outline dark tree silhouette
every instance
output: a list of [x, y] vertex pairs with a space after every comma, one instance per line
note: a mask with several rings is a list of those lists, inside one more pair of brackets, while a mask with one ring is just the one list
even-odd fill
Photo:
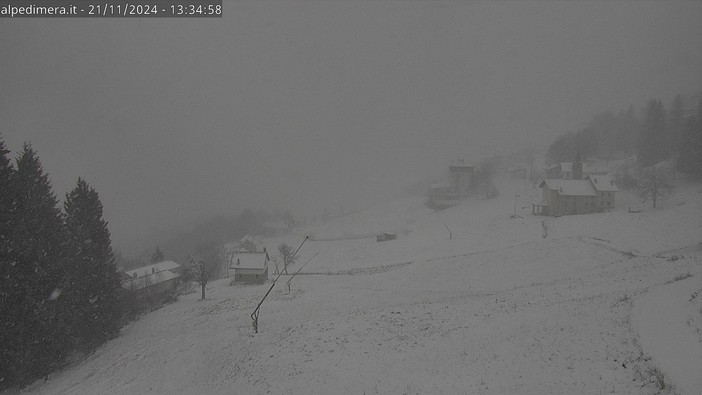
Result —
[[77, 347], [86, 350], [90, 350], [117, 334], [121, 315], [119, 297], [120, 281], [114, 262], [109, 231], [103, 217], [103, 206], [96, 191], [79, 177], [75, 189], [66, 195], [64, 206], [66, 214], [66, 228], [69, 238], [69, 243], [73, 250], [67, 266], [67, 276], [69, 280], [63, 290], [71, 301], [71, 310], [74, 316], [72, 327]]
[[288, 274], [287, 266], [294, 263], [295, 259], [293, 249], [288, 244], [282, 243], [284, 244], [279, 245], [278, 250], [283, 260], [284, 270], [285, 274]]
[[152, 264], [158, 263], [164, 261], [165, 257], [164, 253], [163, 252], [160, 248], [161, 247], [157, 246], [156, 251], [152, 254], [151, 261]]
[[223, 248], [220, 247], [211, 249], [192, 257], [190, 261], [189, 271], [194, 281], [196, 281], [201, 287], [201, 300], [206, 300], [206, 286], [210, 280], [212, 280], [222, 264], [226, 261], [226, 254]]
[[[66, 319], [60, 315], [60, 298], [66, 252], [63, 219], [47, 175], [43, 171], [38, 156], [29, 144], [25, 144], [17, 160], [16, 171], [11, 171], [10, 188], [2, 188], [4, 199], [9, 200], [12, 207], [9, 212], [3, 212], [6, 219], [3, 223], [4, 228], [1, 232], [9, 236], [3, 244], [5, 249], [2, 262], [3, 284], [2, 338], [0, 344], [0, 358], [3, 362], [3, 374], [9, 376], [8, 381], [23, 384], [50, 371], [60, 364], [70, 348]], [[6, 160], [2, 159], [2, 172], [6, 178], [8, 171]]]
[[698, 110], [696, 116], [691, 117], [687, 120], [678, 150], [678, 169], [698, 178], [702, 178], [702, 96], [701, 94], [698, 105]]
[[658, 100], [650, 100], [644, 112], [644, 119], [639, 137], [638, 148], [638, 155], [642, 166], [647, 167], [667, 158], [669, 154], [666, 115], [662, 102]]

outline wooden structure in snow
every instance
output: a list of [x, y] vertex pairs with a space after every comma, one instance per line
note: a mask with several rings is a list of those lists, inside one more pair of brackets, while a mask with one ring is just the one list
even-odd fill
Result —
[[433, 183], [430, 187], [427, 205], [432, 208], [437, 209], [443, 209], [457, 205], [470, 196], [473, 192], [473, 184], [474, 166], [465, 165], [464, 160], [460, 160], [449, 167], [449, 183]]
[[175, 290], [181, 274], [181, 266], [173, 261], [164, 261], [158, 263], [126, 271], [122, 277], [121, 285], [123, 289], [134, 292], [138, 296], [153, 296], [167, 293]]
[[376, 241], [378, 242], [382, 242], [391, 240], [395, 240], [397, 237], [397, 235], [393, 233], [384, 233], [377, 236], [376, 237]]

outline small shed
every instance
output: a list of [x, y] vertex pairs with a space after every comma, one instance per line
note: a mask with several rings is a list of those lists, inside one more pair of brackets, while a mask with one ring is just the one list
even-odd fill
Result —
[[235, 255], [232, 260], [229, 269], [230, 275], [233, 271], [234, 282], [248, 283], [263, 284], [268, 278], [268, 264], [270, 259], [266, 251], [262, 252], [254, 252], [240, 253]]
[[397, 237], [398, 236], [394, 233], [384, 233], [377, 236], [376, 237], [377, 242], [382, 242], [391, 240], [395, 240]]

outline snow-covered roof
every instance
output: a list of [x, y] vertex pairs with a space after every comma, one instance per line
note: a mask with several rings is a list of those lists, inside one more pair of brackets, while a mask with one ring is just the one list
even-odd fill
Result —
[[[602, 174], [607, 173], [607, 169], [599, 167], [591, 166], [586, 163], [582, 163], [582, 170], [583, 174]], [[566, 173], [573, 173], [573, 162], [561, 162], [560, 164], [561, 172]]]
[[464, 159], [459, 159], [451, 161], [450, 166], [453, 167], [473, 167], [475, 166], [468, 165], [466, 164]]
[[435, 182], [430, 184], [430, 189], [435, 189], [450, 188], [451, 186], [452, 185], [448, 182]]
[[474, 166], [473, 166], [461, 164], [459, 165], [453, 165], [449, 166], [449, 172], [453, 173], [458, 172], [472, 172], [474, 168]]
[[267, 252], [250, 252], [248, 253], [242, 253], [236, 254], [231, 262], [230, 268], [235, 269], [265, 269], [269, 260]]
[[573, 196], [597, 196], [597, 192], [592, 183], [588, 180], [572, 180], [552, 179], [548, 179], [543, 181], [539, 186], [543, 188], [545, 186], [550, 190], [554, 190], [558, 191], [560, 195]]
[[180, 265], [173, 261], [167, 260], [169, 261], [164, 261], [154, 264], [130, 270], [124, 272], [130, 277], [133, 277], [136, 272], [137, 277], [142, 277], [155, 272], [159, 272], [177, 269]]
[[609, 171], [605, 168], [592, 166], [585, 164], [583, 164], [583, 173], [588, 174], [604, 174], [608, 172]]
[[247, 234], [240, 239], [239, 238], [239, 243], [242, 244], [248, 241], [249, 242], [256, 243], [256, 239], [252, 236], [248, 234]]
[[266, 221], [262, 224], [264, 228], [279, 229], [286, 229], [289, 227], [288, 226], [284, 221], [280, 220], [275, 220], [277, 221]]
[[136, 290], [145, 288], [149, 286], [157, 284], [176, 278], [180, 276], [180, 274], [174, 273], [168, 270], [164, 270], [147, 275], [129, 279], [122, 282], [122, 287], [126, 289], [132, 290]]
[[618, 189], [611, 176], [603, 175], [589, 175], [588, 178], [592, 181], [593, 185], [597, 191], [615, 192], [619, 190]]

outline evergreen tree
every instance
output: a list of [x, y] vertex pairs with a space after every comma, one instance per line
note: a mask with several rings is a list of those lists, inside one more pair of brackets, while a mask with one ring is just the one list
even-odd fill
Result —
[[595, 129], [592, 125], [588, 125], [587, 127], [579, 132], [575, 136], [575, 150], [583, 155], [587, 157], [594, 155], [598, 150], [598, 129]]
[[579, 147], [579, 151], [585, 156], [597, 156], [605, 158], [612, 158], [617, 149], [616, 146], [618, 119], [614, 114], [608, 111], [596, 116], [589, 122], [587, 128], [582, 132], [589, 131], [592, 135], [587, 143], [591, 146], [589, 151]]
[[17, 168], [11, 180], [12, 187], [10, 193], [12, 202], [11, 221], [11, 236], [6, 246], [7, 250], [3, 263], [6, 281], [10, 288], [4, 296], [4, 323], [3, 364], [8, 361], [9, 380], [23, 384], [54, 369], [68, 352], [65, 322], [61, 319], [59, 306], [62, 278], [62, 268], [65, 252], [62, 216], [48, 178], [44, 173], [37, 155], [29, 144], [25, 144], [17, 160]]
[[67, 283], [64, 291], [74, 313], [72, 327], [74, 343], [79, 349], [90, 350], [112, 337], [117, 333], [121, 316], [119, 296], [120, 280], [114, 262], [109, 231], [103, 217], [103, 206], [96, 191], [83, 180], [79, 178], [76, 187], [66, 195], [64, 206], [66, 214], [65, 224], [72, 252], [67, 269]]
[[6, 232], [11, 222], [10, 216], [13, 209], [11, 193], [13, 189], [12, 182], [15, 170], [8, 156], [7, 156], [10, 152], [6, 148], [4, 142], [0, 135], [0, 211], [1, 216], [0, 219], [0, 241], [9, 238], [9, 236]]
[[630, 153], [634, 151], [636, 144], [637, 137], [640, 127], [636, 118], [633, 105], [630, 105], [626, 112], [622, 112], [618, 115], [618, 119], [616, 131], [616, 137], [614, 141], [615, 147], [615, 151], [623, 153]]
[[669, 154], [667, 129], [666, 114], [662, 102], [658, 100], [650, 100], [644, 112], [644, 120], [639, 137], [638, 148], [638, 155], [641, 163], [645, 168], [667, 158]]
[[151, 263], [153, 264], [158, 263], [164, 261], [165, 257], [164, 253], [162, 251], [158, 245], [156, 249], [156, 250], [152, 256], [151, 259]]
[[[10, 304], [16, 284], [15, 280], [11, 275], [14, 262], [11, 258], [11, 242], [15, 221], [14, 198], [13, 194], [14, 188], [13, 183], [15, 170], [8, 156], [9, 152], [5, 146], [4, 141], [0, 138], [0, 304], [3, 312], [0, 316], [0, 361], [14, 361], [16, 350], [9, 347], [15, 343], [10, 336], [15, 333], [13, 319], [17, 317], [19, 312]], [[4, 384], [11, 384], [13, 377], [7, 363], [1, 363], [0, 368], [0, 390]]]
[[573, 133], [569, 133], [558, 137], [551, 145], [550, 145], [546, 154], [547, 160], [549, 164], [564, 162], [570, 160], [575, 153], [576, 149], [575, 137]]
[[668, 118], [668, 126], [669, 132], [668, 147], [669, 151], [674, 152], [679, 145], [683, 134], [685, 132], [686, 122], [684, 115], [684, 103], [679, 93], [674, 99], [671, 105]]
[[678, 163], [678, 168], [682, 171], [697, 177], [702, 177], [702, 94], [698, 104], [698, 112], [697, 116], [689, 118], [686, 124], [681, 140], [678, 151], [679, 158]]
[[[14, 198], [13, 193], [14, 189], [13, 182], [15, 170], [8, 156], [9, 152], [6, 148], [3, 140], [0, 137], [0, 282], [6, 277], [9, 263], [7, 259], [9, 251], [9, 241], [12, 235], [12, 230], [14, 223]], [[0, 287], [0, 295], [4, 295], [7, 290], [5, 287]]]

